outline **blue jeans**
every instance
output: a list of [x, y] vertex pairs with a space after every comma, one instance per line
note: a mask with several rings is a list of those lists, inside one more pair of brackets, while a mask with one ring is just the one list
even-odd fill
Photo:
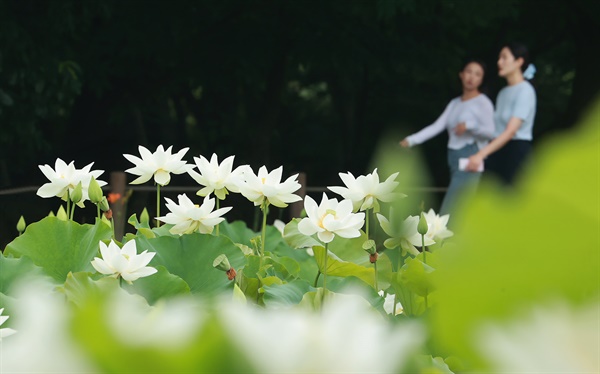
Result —
[[481, 177], [481, 173], [477, 172], [468, 172], [459, 170], [459, 158], [467, 158], [479, 151], [479, 147], [474, 143], [457, 150], [448, 148], [448, 163], [450, 170], [450, 183], [447, 191], [444, 197], [440, 210], [440, 215], [454, 212], [457, 201], [472, 196]]

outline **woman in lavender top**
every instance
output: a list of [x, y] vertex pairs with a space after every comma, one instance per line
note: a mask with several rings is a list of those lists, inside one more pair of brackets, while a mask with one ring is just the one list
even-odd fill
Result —
[[444, 111], [436, 121], [418, 132], [411, 135], [399, 142], [402, 147], [411, 147], [422, 143], [447, 130], [448, 134], [448, 163], [450, 170], [450, 183], [440, 209], [440, 214], [446, 214], [452, 211], [458, 197], [474, 189], [479, 181], [481, 172], [467, 172], [459, 168], [459, 159], [467, 158], [476, 153], [487, 144], [494, 134], [493, 105], [490, 99], [480, 91], [485, 72], [485, 64], [477, 60], [467, 60], [459, 74], [462, 85], [462, 95], [451, 100]]

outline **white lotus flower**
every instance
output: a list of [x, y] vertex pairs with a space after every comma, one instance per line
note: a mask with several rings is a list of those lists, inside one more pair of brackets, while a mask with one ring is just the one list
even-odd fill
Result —
[[428, 226], [428, 230], [426, 236], [436, 241], [441, 241], [449, 237], [453, 236], [453, 232], [447, 229], [447, 225], [449, 218], [449, 214], [441, 216], [437, 215], [433, 209], [430, 209], [427, 213], [423, 213], [427, 222]]
[[281, 180], [283, 168], [282, 166], [269, 172], [265, 166], [261, 166], [256, 176], [250, 167], [244, 167], [244, 182], [238, 186], [241, 194], [254, 203], [255, 206], [262, 205], [264, 201], [277, 207], [284, 208], [289, 204], [301, 200], [300, 196], [292, 194], [301, 187], [297, 180], [298, 174], [291, 176], [282, 183]]
[[248, 358], [260, 373], [396, 373], [407, 372], [405, 366], [418, 351], [424, 341], [425, 333], [417, 321], [408, 321], [400, 326], [391, 324], [379, 314], [360, 296], [336, 294], [327, 303], [320, 313], [315, 313], [304, 308], [291, 308], [283, 310], [261, 309], [248, 305], [234, 306], [224, 305], [219, 316], [228, 333], [235, 337], [234, 342]]
[[97, 179], [105, 171], [101, 170], [91, 170], [93, 162], [81, 169], [76, 169], [73, 160], [68, 164], [61, 159], [57, 158], [54, 169], [48, 165], [39, 165], [40, 171], [51, 181], [43, 185], [37, 190], [37, 195], [44, 198], [54, 197], [58, 197], [66, 200], [69, 193], [73, 191], [77, 185], [81, 182], [82, 186], [82, 199], [77, 205], [83, 208], [85, 200], [89, 200], [88, 190], [90, 182], [93, 176], [101, 187], [108, 183]]
[[142, 158], [128, 154], [123, 155], [126, 159], [135, 164], [135, 167], [126, 170], [126, 172], [140, 176], [130, 183], [133, 184], [141, 184], [146, 182], [153, 177], [155, 182], [162, 186], [169, 184], [171, 177], [170, 173], [179, 174], [188, 172], [193, 166], [187, 164], [182, 159], [189, 148], [184, 148], [175, 154], [172, 154], [172, 146], [164, 150], [163, 146], [159, 145], [153, 154], [146, 148], [140, 145], [138, 148]]
[[600, 373], [600, 365], [598, 353], [600, 351], [600, 342], [598, 333], [600, 328], [600, 308], [597, 302], [575, 307], [565, 300], [546, 305], [536, 305], [529, 310], [522, 310], [511, 319], [503, 322], [487, 322], [481, 325], [473, 335], [475, 340], [474, 345], [488, 360], [493, 372], [502, 373]]
[[[384, 302], [384, 306], [383, 304], [384, 311], [388, 314], [392, 314], [394, 313], [394, 309], [395, 295], [393, 294], [387, 294], [386, 296], [384, 292], [385, 291], [381, 290], [378, 292], [379, 296], [384, 297], [385, 295]], [[402, 314], [403, 312], [403, 308], [400, 302], [396, 303], [395, 315]]]
[[215, 196], [220, 200], [224, 200], [226, 196], [229, 192], [239, 192], [239, 184], [243, 183], [243, 171], [247, 166], [244, 165], [233, 170], [233, 166], [234, 156], [230, 156], [226, 158], [219, 165], [217, 156], [214, 152], [209, 162], [204, 156], [193, 157], [200, 174], [191, 169], [188, 172], [196, 182], [205, 187], [198, 191], [197, 195], [206, 196], [214, 192]]
[[389, 176], [385, 181], [380, 183], [377, 168], [372, 173], [356, 178], [349, 171], [347, 174], [339, 173], [339, 175], [346, 187], [333, 186], [327, 188], [331, 191], [340, 195], [344, 198], [352, 201], [354, 210], [364, 211], [373, 208], [377, 211], [379, 210], [379, 201], [390, 202], [399, 197], [405, 197], [406, 195], [392, 192], [400, 184], [394, 180], [400, 174], [397, 172]]
[[120, 276], [129, 283], [133, 282], [139, 278], [148, 276], [157, 272], [156, 268], [146, 266], [156, 254], [152, 252], [145, 251], [140, 254], [137, 254], [136, 244], [134, 240], [127, 241], [121, 249], [112, 239], [108, 246], [100, 240], [99, 245], [102, 258], [95, 257], [91, 262], [94, 268], [100, 273], [118, 278]]
[[316, 233], [319, 239], [324, 243], [328, 243], [332, 241], [336, 235], [346, 238], [355, 238], [361, 235], [360, 230], [364, 224], [365, 213], [352, 213], [352, 202], [346, 199], [339, 202], [335, 198], [329, 199], [324, 192], [319, 206], [310, 196], [306, 196], [304, 203], [307, 217], [302, 219], [298, 225], [298, 230], [305, 235], [310, 236]]
[[156, 218], [168, 224], [174, 225], [169, 231], [173, 234], [180, 234], [178, 235], [189, 234], [198, 231], [204, 234], [209, 234], [213, 232], [214, 227], [224, 220], [221, 216], [233, 208], [227, 207], [213, 211], [215, 204], [215, 199], [206, 196], [201, 206], [196, 205], [183, 193], [178, 196], [179, 205], [168, 198], [165, 198], [167, 207], [171, 212], [165, 216]]
[[[16, 330], [9, 328], [1, 328], [0, 331], [0, 341], [4, 338], [14, 334], [16, 333]], [[0, 308], [0, 326], [10, 317], [8, 316], [2, 316], [2, 314], [4, 310], [4, 308]]]
[[[401, 224], [397, 224], [392, 220], [391, 222], [384, 216], [380, 214], [376, 214], [381, 227], [390, 238], [384, 241], [384, 246], [389, 249], [400, 247], [402, 251], [402, 256], [406, 255], [407, 252], [415, 256], [419, 254], [419, 252], [415, 246], [422, 247], [422, 236], [418, 233], [417, 228], [419, 220], [419, 216], [408, 216]], [[435, 241], [429, 236], [425, 235], [425, 246], [429, 246], [435, 244]]]

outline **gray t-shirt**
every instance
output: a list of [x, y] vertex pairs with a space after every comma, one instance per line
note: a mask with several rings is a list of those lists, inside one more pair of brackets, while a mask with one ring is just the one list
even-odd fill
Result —
[[512, 140], [532, 140], [532, 133], [536, 112], [536, 96], [535, 89], [528, 81], [524, 81], [512, 86], [507, 86], [499, 91], [496, 101], [496, 109], [494, 114], [495, 130], [495, 137], [499, 136], [506, 128], [509, 121], [512, 117], [520, 118], [523, 122], [514, 136]]

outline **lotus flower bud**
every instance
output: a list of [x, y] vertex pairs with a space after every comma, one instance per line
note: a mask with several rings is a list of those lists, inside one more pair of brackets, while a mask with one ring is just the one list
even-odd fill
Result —
[[82, 200], [83, 196], [83, 189], [82, 184], [80, 181], [71, 193], [70, 197], [71, 201], [75, 204], [79, 203]]
[[428, 226], [427, 221], [423, 213], [421, 213], [421, 214], [417, 228], [417, 230], [420, 235], [424, 235], [426, 234], [428, 230]]
[[26, 224], [25, 220], [23, 216], [22, 215], [18, 221], [17, 226], [16, 225], [17, 230], [20, 234], [24, 232], [26, 228]]
[[66, 221], [68, 220], [68, 217], [66, 212], [63, 206], [61, 205], [59, 209], [56, 214], [56, 216], [59, 220]]
[[94, 177], [92, 177], [89, 184], [88, 191], [89, 198], [91, 202], [95, 204], [99, 204], [102, 201], [103, 197], [103, 193], [101, 188], [99, 184]]
[[142, 224], [149, 225], [150, 219], [149, 214], [146, 208], [144, 208], [140, 215], [140, 223]]
[[99, 204], [100, 209], [104, 212], [106, 212], [110, 210], [110, 207], [107, 198], [103, 196]]

